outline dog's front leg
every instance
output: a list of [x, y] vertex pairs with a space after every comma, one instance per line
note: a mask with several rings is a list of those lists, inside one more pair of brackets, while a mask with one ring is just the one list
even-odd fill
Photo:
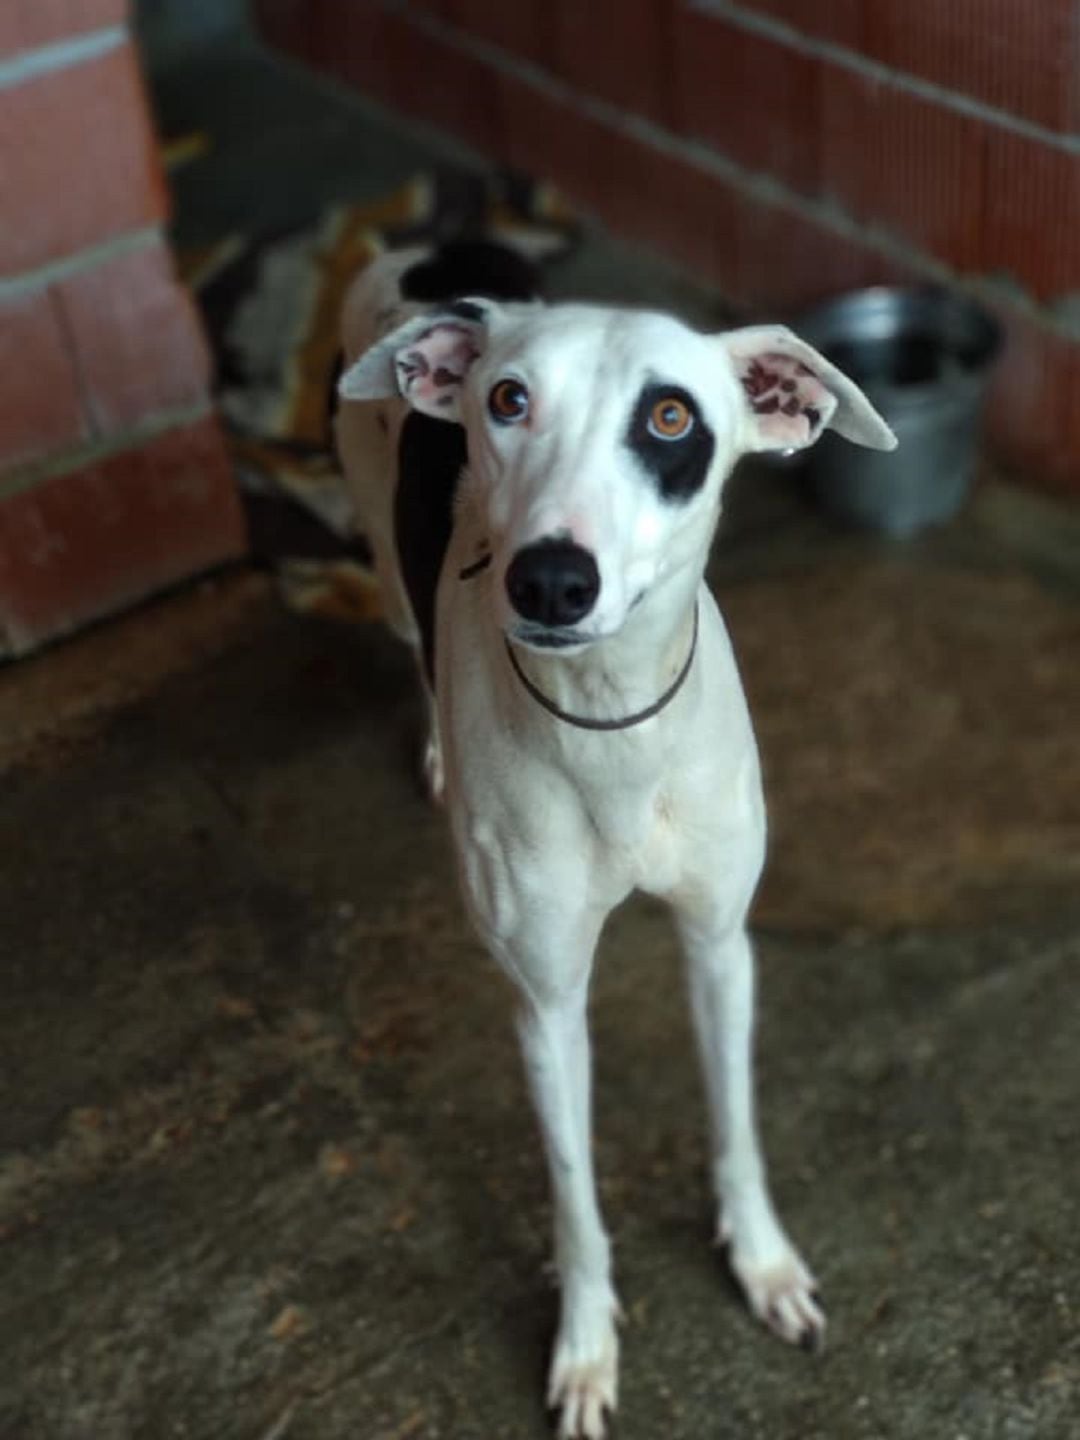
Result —
[[437, 805], [443, 804], [445, 789], [445, 772], [438, 711], [434, 696], [425, 679], [424, 688], [428, 726], [421, 763], [423, 782], [428, 799]]
[[816, 1348], [824, 1337], [825, 1322], [812, 1275], [782, 1229], [770, 1198], [755, 1124], [752, 1085], [752, 1042], [754, 999], [754, 959], [744, 926], [702, 923], [700, 917], [683, 914], [678, 917], [688, 964], [692, 1013], [702, 1059], [711, 1119], [713, 1176], [719, 1204], [717, 1239], [730, 1247], [731, 1265], [755, 1315], [783, 1339]]
[[617, 1380], [616, 1300], [610, 1278], [610, 1245], [599, 1213], [591, 1151], [590, 1050], [587, 1023], [587, 978], [569, 989], [539, 998], [529, 990], [518, 1025], [530, 1087], [541, 1126], [551, 1178], [555, 1211], [555, 1258], [561, 1289], [560, 1320], [549, 1375], [548, 1404], [561, 1410], [559, 1436], [597, 1440], [604, 1435], [604, 1409], [615, 1409]]

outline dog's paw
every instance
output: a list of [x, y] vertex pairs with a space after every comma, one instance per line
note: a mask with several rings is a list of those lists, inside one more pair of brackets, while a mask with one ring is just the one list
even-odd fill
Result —
[[590, 1317], [590, 1322], [568, 1326], [564, 1317], [555, 1346], [549, 1376], [547, 1402], [549, 1409], [559, 1409], [558, 1440], [602, 1440], [605, 1435], [605, 1415], [615, 1411], [617, 1398], [618, 1343], [612, 1310], [609, 1306], [606, 1315]]
[[817, 1352], [823, 1348], [826, 1328], [826, 1319], [814, 1277], [795, 1250], [788, 1245], [779, 1253], [764, 1260], [749, 1259], [733, 1244], [729, 1253], [731, 1268], [746, 1297], [752, 1313], [775, 1334], [787, 1342]]
[[592, 1359], [575, 1359], [557, 1354], [552, 1366], [547, 1398], [548, 1408], [559, 1410], [558, 1440], [605, 1440], [605, 1415], [615, 1411], [617, 1399], [617, 1343], [613, 1333], [607, 1351]]

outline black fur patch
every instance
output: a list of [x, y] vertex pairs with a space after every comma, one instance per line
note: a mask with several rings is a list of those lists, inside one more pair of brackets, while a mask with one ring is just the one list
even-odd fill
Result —
[[[636, 403], [626, 435], [626, 443], [656, 480], [663, 498], [674, 501], [688, 500], [704, 483], [715, 451], [715, 437], [702, 417], [699, 407], [691, 394], [678, 385], [653, 382], [643, 388]], [[668, 397], [684, 403], [694, 417], [694, 423], [686, 437], [670, 440], [656, 437], [648, 429], [649, 416], [657, 403]]]
[[532, 262], [507, 246], [484, 240], [462, 240], [444, 243], [429, 257], [415, 264], [401, 276], [401, 293], [406, 300], [436, 302], [470, 294], [506, 301], [535, 299], [540, 287], [539, 271]]
[[401, 574], [421, 636], [424, 665], [429, 683], [434, 687], [435, 645], [435, 602], [439, 578], [452, 531], [454, 498], [466, 455], [466, 436], [462, 426], [413, 412], [406, 417], [400, 436], [398, 481], [395, 496], [395, 541]]
[[[413, 412], [407, 416], [400, 436], [398, 481], [395, 496], [395, 540], [402, 576], [421, 635], [424, 664], [429, 682], [434, 687], [435, 655], [435, 605], [438, 582], [452, 532], [454, 498], [467, 453], [464, 427]], [[400, 281], [403, 298], [437, 303], [451, 301], [465, 293], [498, 300], [530, 300], [539, 292], [539, 272], [532, 263], [504, 245], [486, 241], [458, 241], [441, 245], [431, 257], [411, 267]], [[464, 319], [483, 320], [482, 308], [457, 299], [449, 308]]]
[[485, 309], [469, 300], [454, 300], [446, 307], [447, 313], [457, 317], [474, 321], [483, 321], [485, 317]]

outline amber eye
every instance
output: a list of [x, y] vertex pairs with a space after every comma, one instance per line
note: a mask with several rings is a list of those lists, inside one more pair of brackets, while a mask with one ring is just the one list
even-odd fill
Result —
[[488, 403], [489, 412], [495, 420], [503, 424], [519, 423], [525, 419], [529, 410], [529, 397], [527, 389], [519, 381], [512, 379], [502, 379], [489, 392]]
[[687, 435], [693, 426], [694, 416], [686, 403], [678, 398], [669, 396], [658, 401], [651, 409], [647, 424], [648, 431], [657, 438], [665, 440], [678, 440]]

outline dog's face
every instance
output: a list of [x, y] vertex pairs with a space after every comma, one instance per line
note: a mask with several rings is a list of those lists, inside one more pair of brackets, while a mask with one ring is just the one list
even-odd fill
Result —
[[344, 398], [375, 399], [399, 393], [416, 410], [466, 427], [471, 485], [486, 514], [495, 575], [499, 624], [514, 639], [539, 649], [575, 650], [619, 631], [629, 613], [666, 575], [699, 558], [716, 516], [723, 482], [739, 455], [751, 450], [800, 448], [813, 443], [828, 424], [860, 443], [891, 449], [893, 435], [855, 386], [790, 332], [774, 326], [704, 337], [667, 315], [577, 306], [502, 305], [469, 299], [406, 323], [360, 357], [341, 379]]

